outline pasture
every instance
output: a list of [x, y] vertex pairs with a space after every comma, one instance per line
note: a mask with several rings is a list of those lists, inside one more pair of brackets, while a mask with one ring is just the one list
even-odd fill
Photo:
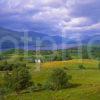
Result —
[[[35, 64], [29, 63], [26, 64], [29, 66], [30, 66], [30, 70], [32, 77], [32, 78], [35, 83], [38, 83], [45, 84], [46, 81], [52, 70], [53, 69], [58, 67], [63, 68], [64, 68], [67, 73], [72, 76], [72, 78], [69, 82], [73, 84], [73, 87], [64, 89], [63, 90], [55, 91], [47, 90], [36, 92], [23, 93], [18, 95], [14, 94], [16, 93], [9, 94], [5, 96], [5, 100], [99, 100], [100, 98], [100, 70], [98, 68], [98, 62], [100, 61], [92, 60], [84, 59], [86, 60], [73, 59], [75, 60], [64, 61], [60, 61], [50, 62], [42, 63], [41, 66], [41, 70], [39, 72], [35, 72]], [[81, 70], [77, 67], [81, 64], [83, 64], [84, 65], [86, 69], [85, 70]], [[3, 77], [3, 73], [0, 72], [0, 84], [2, 84]]]

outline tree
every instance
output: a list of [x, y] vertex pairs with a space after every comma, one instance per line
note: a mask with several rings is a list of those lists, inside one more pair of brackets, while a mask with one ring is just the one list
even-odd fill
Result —
[[69, 79], [70, 79], [69, 75], [67, 75], [67, 73], [62, 69], [56, 68], [58, 69], [54, 69], [51, 74], [49, 78], [49, 85], [51, 89], [56, 90], [62, 89], [67, 87], [69, 83]]
[[0, 59], [2, 62], [3, 58], [3, 57], [4, 56], [0, 55]]
[[54, 57], [54, 59], [52, 60], [57, 61], [62, 61], [62, 55], [58, 54]]
[[66, 60], [72, 60], [72, 58], [70, 54], [67, 54], [66, 56]]
[[[8, 85], [8, 87], [13, 89], [13, 90], [17, 92], [15, 93], [19, 93], [20, 91], [25, 89], [32, 85], [31, 78], [30, 74], [27, 67], [26, 66], [24, 67], [18, 67], [13, 69], [12, 73], [6, 73], [9, 75], [6, 75], [5, 80], [6, 85]], [[9, 82], [8, 83], [8, 81], [9, 81]]]
[[65, 50], [66, 51], [62, 51], [62, 60], [72, 60], [72, 58], [70, 54], [70, 52]]

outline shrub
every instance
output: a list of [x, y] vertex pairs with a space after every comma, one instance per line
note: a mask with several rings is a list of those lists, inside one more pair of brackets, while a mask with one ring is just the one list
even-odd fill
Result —
[[66, 67], [62, 68], [65, 70], [70, 70]]
[[43, 85], [40, 83], [36, 84], [35, 84], [30, 87], [29, 88], [30, 91], [32, 92], [36, 92], [41, 91], [45, 89]]
[[6, 91], [5, 88], [1, 88], [0, 86], [0, 100], [5, 100]]
[[7, 61], [4, 61], [0, 63], [0, 71], [11, 71], [13, 67], [13, 64], [8, 63]]
[[47, 85], [49, 89], [56, 90], [62, 89], [67, 87], [69, 83], [69, 79], [70, 79], [68, 74], [67, 76], [67, 73], [62, 69], [56, 68], [58, 69], [54, 69], [51, 74], [48, 80], [49, 80], [48, 83], [48, 85]]
[[79, 65], [79, 69], [84, 70], [82, 69], [86, 69], [83, 65]]
[[23, 90], [27, 88], [32, 85], [31, 78], [30, 74], [27, 68], [28, 67], [16, 67], [18, 68], [14, 68], [12, 72], [13, 73], [8, 73], [10, 72], [6, 73], [5, 78], [5, 83], [8, 88], [12, 88], [15, 92], [16, 90], [16, 93], [18, 93]]

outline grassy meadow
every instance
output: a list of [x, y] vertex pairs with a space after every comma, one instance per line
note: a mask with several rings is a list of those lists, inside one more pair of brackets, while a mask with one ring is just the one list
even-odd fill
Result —
[[[15, 93], [13, 93], [5, 95], [5, 100], [99, 100], [100, 98], [100, 70], [98, 70], [98, 65], [99, 61], [95, 60], [83, 59], [85, 60], [77, 59], [72, 59], [74, 60], [62, 61], [46, 62], [41, 64], [41, 70], [37, 72], [35, 70], [35, 66], [37, 66], [33, 63], [28, 63], [27, 61], [27, 66], [30, 66], [30, 72], [35, 83], [40, 83], [44, 84], [46, 81], [51, 72], [54, 68], [61, 68], [65, 69], [65, 70], [68, 74], [72, 76], [72, 78], [69, 82], [73, 84], [73, 87], [64, 89], [57, 91], [47, 90], [36, 92], [31, 93], [29, 92], [22, 93], [18, 95]], [[3, 84], [3, 73], [5, 72], [0, 72], [0, 84]], [[83, 64], [84, 65], [86, 69], [85, 70], [81, 70], [77, 67], [81, 64]]]
[[[95, 58], [99, 58], [100, 56], [99, 49], [98, 49], [94, 47], [92, 51], [94, 58], [92, 59], [90, 59], [87, 55], [86, 49], [87, 48], [83, 47], [83, 51], [82, 54], [83, 54], [82, 58], [79, 58], [78, 54], [77, 56], [77, 48], [73, 48], [68, 50], [65, 50], [67, 58], [68, 59], [61, 60], [62, 55], [62, 51], [60, 50], [54, 51], [56, 55], [53, 61], [50, 60], [50, 57], [52, 57], [52, 52], [50, 51], [41, 51], [41, 53], [45, 59], [42, 60], [44, 60], [40, 65], [40, 71], [36, 71], [36, 68], [38, 65], [32, 61], [36, 59], [34, 55], [37, 53], [29, 50], [29, 55], [28, 57], [23, 54], [23, 50], [21, 50], [20, 49], [19, 54], [14, 53], [14, 50], [11, 50], [1, 53], [0, 58], [0, 65], [2, 65], [2, 63], [5, 59], [9, 63], [14, 63], [14, 64], [18, 63], [18, 67], [20, 67], [19, 62], [22, 64], [24, 64], [25, 62], [26, 66], [27, 66], [32, 78], [32, 81], [36, 84], [41, 84], [44, 86], [47, 82], [48, 78], [53, 70], [56, 68], [60, 68], [64, 70], [67, 74], [71, 76], [72, 78], [69, 80], [72, 85], [71, 87], [70, 87], [55, 91], [47, 89], [46, 90], [34, 91], [34, 92], [27, 89], [23, 90], [20, 94], [16, 94], [14, 91], [9, 93], [5, 94], [0, 93], [0, 100], [99, 100], [100, 98], [100, 70], [99, 65], [100, 67], [100, 61], [96, 59]], [[0, 71], [0, 89], [4, 83], [4, 77], [5, 71]], [[80, 69], [80, 64], [81, 65], [82, 65], [81, 67], [85, 67], [82, 69]], [[41, 58], [42, 57], [38, 58], [41, 59]], [[25, 60], [24, 58], [25, 56]]]

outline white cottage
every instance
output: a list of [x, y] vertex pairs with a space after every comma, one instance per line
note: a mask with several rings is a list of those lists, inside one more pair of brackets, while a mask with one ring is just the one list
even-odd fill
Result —
[[41, 60], [39, 59], [35, 59], [36, 67], [35, 71], [40, 71], [41, 67]]
[[41, 60], [39, 59], [35, 59], [35, 63], [41, 63]]

